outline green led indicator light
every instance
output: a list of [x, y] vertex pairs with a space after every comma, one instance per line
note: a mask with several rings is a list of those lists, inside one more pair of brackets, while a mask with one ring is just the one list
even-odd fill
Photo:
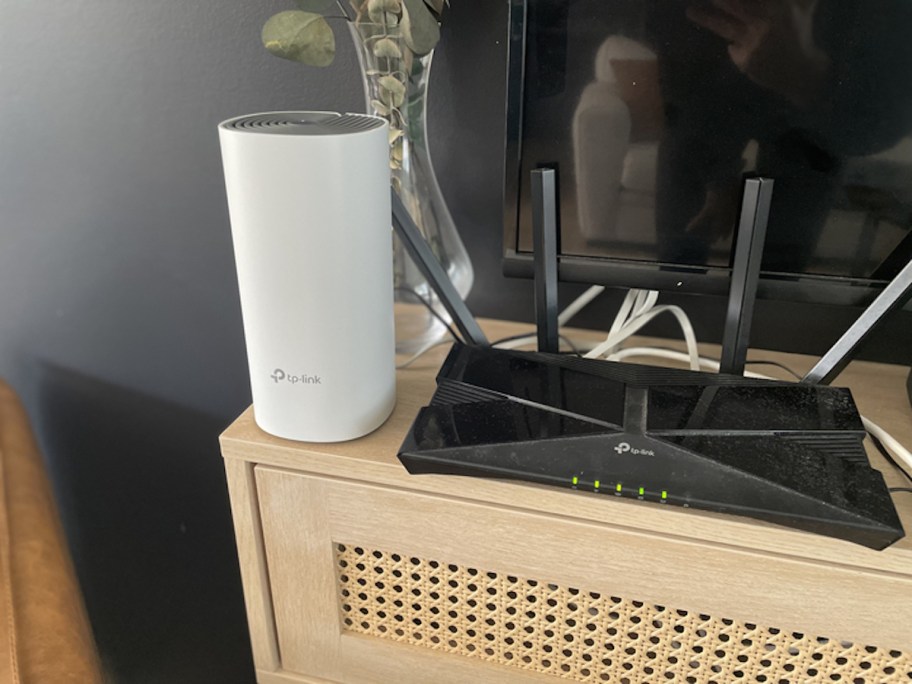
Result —
[[616, 491], [620, 493], [621, 491], [622, 493], [622, 484], [620, 483], [619, 482], [616, 486]]
[[578, 484], [579, 480], [578, 476], [573, 476], [572, 479], [572, 483], [574, 486]]
[[666, 500], [667, 498], [667, 492], [666, 490], [662, 490], [661, 494], [661, 498], [662, 500]]
[[600, 482], [599, 480], [595, 480], [594, 483], [594, 489], [598, 490], [600, 487]]
[[645, 492], [645, 490], [643, 486], [639, 487], [638, 492], [639, 496], [643, 496]]

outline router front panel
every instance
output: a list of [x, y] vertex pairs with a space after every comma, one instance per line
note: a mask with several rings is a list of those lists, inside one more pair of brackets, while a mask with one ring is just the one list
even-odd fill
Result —
[[[862, 442], [864, 432], [848, 390], [746, 379], [730, 376], [594, 361], [582, 362], [562, 356], [455, 346], [442, 368], [431, 404], [420, 411], [398, 455], [409, 472], [457, 474], [528, 481], [600, 494], [743, 515], [882, 548], [904, 534], [881, 475], [869, 466]], [[589, 386], [590, 393], [577, 393], [581, 386]], [[619, 395], [623, 416], [618, 417]]]

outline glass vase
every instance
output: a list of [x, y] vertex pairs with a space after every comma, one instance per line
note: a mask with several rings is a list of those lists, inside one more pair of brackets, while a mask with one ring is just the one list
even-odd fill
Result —
[[[410, 50], [397, 25], [368, 23], [355, 20], [350, 25], [357, 51], [364, 83], [367, 110], [388, 120], [390, 124], [390, 151], [391, 183], [423, 236], [463, 298], [471, 290], [474, 274], [468, 254], [460, 238], [437, 181], [429, 152], [427, 137], [427, 92], [433, 52], [418, 56]], [[414, 305], [396, 308], [396, 353], [411, 354], [429, 347], [448, 334], [444, 322], [449, 323], [450, 317], [429, 285], [412, 261], [398, 237], [393, 234], [393, 257], [395, 301]]]

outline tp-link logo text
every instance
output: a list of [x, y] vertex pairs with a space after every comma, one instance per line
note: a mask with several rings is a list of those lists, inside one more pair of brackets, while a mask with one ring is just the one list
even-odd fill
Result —
[[613, 448], [619, 454], [627, 453], [628, 452], [637, 455], [655, 456], [654, 450], [642, 449], [633, 447], [627, 442], [621, 442]]
[[301, 374], [297, 375], [288, 373], [282, 369], [276, 368], [269, 377], [277, 384], [283, 382], [295, 385], [299, 384], [310, 385], [318, 385], [322, 384], [322, 379], [319, 375]]

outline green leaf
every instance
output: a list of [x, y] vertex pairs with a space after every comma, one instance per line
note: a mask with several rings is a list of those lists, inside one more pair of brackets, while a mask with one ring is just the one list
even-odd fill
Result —
[[298, 8], [303, 11], [325, 15], [330, 13], [338, 7], [335, 0], [294, 0]]
[[440, 32], [438, 22], [423, 0], [403, 0], [404, 5], [401, 26], [402, 33], [408, 47], [417, 55], [425, 55], [432, 51], [440, 39]]
[[309, 12], [291, 10], [282, 12], [271, 17], [264, 26], [262, 32], [262, 41], [267, 50], [278, 57], [304, 63], [313, 66], [327, 66], [333, 61], [335, 50], [335, 39], [331, 28], [321, 15]]

